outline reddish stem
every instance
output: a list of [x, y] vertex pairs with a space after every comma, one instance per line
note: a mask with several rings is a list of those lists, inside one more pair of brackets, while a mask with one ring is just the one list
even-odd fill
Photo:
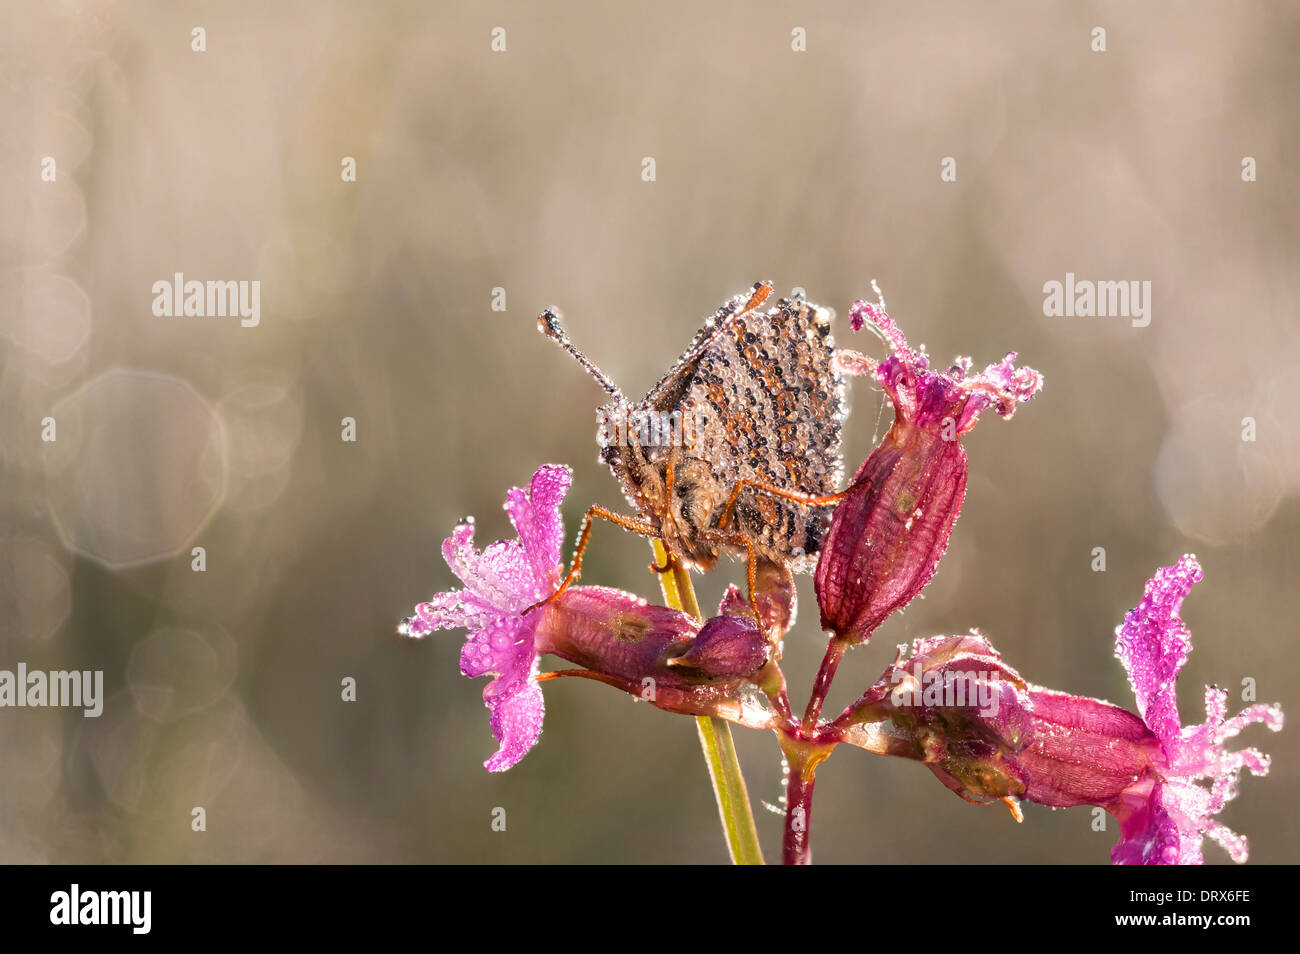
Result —
[[804, 737], [812, 737], [826, 697], [839, 664], [845, 653], [849, 643], [835, 635], [830, 640], [817, 674], [802, 723]]
[[818, 739], [818, 722], [825, 699], [839, 665], [849, 645], [848, 641], [834, 635], [830, 640], [818, 671], [801, 725], [778, 735], [789, 769], [786, 796], [786, 814], [783, 838], [783, 863], [792, 865], [811, 864], [811, 814], [816, 766], [829, 755], [838, 739], [824, 743]]
[[782, 849], [782, 863], [786, 865], [811, 865], [811, 847], [810, 832], [812, 801], [815, 777], [810, 768], [805, 778], [805, 766], [791, 764], [786, 795], [786, 813]]
[[816, 767], [830, 755], [835, 743], [827, 744], [814, 743], [788, 734], [778, 734], [788, 769], [786, 797], [786, 813], [782, 850], [783, 864], [811, 864], [811, 811]]

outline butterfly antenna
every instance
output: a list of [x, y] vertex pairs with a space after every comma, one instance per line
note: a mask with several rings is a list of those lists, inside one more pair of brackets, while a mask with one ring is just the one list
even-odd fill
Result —
[[538, 317], [538, 329], [544, 335], [552, 339], [579, 362], [599, 385], [618, 401], [622, 401], [624, 397], [620, 389], [589, 359], [571, 344], [569, 337], [561, 325], [558, 314], [549, 307]]

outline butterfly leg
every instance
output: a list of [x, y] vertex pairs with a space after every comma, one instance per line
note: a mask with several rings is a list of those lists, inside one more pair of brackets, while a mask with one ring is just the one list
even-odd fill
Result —
[[653, 538], [659, 536], [659, 531], [648, 523], [617, 513], [595, 504], [585, 514], [568, 573], [556, 591], [551, 596], [529, 607], [524, 611], [524, 615], [536, 608], [555, 599], [580, 578], [583, 559], [593, 526], [593, 518], [600, 518], [616, 525], [625, 530], [644, 536]]
[[868, 477], [839, 492], [825, 495], [815, 495], [785, 489], [761, 482], [744, 479], [737, 481], [733, 488], [719, 523], [719, 529], [725, 530], [732, 516], [740, 493], [747, 488], [781, 499], [788, 500], [808, 507], [829, 505], [847, 497], [868, 481]]
[[746, 551], [746, 572], [748, 600], [756, 621], [763, 629], [763, 618], [758, 605], [756, 595], [757, 586], [756, 565], [756, 554], [753, 543], [748, 536], [738, 531], [708, 530], [701, 532], [701, 538], [711, 543], [742, 548]]
[[644, 536], [653, 538], [659, 536], [659, 531], [648, 523], [616, 513], [600, 506], [591, 506], [585, 515], [568, 574], [557, 592], [562, 592], [581, 577], [582, 563], [593, 525], [592, 520], [597, 517], [607, 521], [625, 530]]
[[[675, 460], [671, 458], [667, 461], [664, 485], [663, 504], [663, 509], [666, 513], [671, 505], [671, 497], [675, 483]], [[661, 574], [673, 570], [675, 557], [672, 552], [665, 547], [666, 558], [662, 566], [654, 561], [648, 566], [652, 573]]]

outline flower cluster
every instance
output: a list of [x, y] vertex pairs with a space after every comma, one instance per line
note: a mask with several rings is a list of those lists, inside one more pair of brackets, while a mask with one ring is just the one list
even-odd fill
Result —
[[[498, 750], [484, 764], [491, 772], [511, 768], [537, 743], [545, 707], [540, 682], [566, 675], [594, 679], [674, 713], [716, 717], [775, 732], [790, 766], [785, 860], [807, 863], [814, 771], [839, 743], [924, 763], [947, 788], [972, 802], [1004, 801], [1019, 821], [1021, 800], [1056, 807], [1098, 805], [1116, 817], [1121, 835], [1111, 854], [1113, 863], [1200, 863], [1206, 836], [1223, 846], [1235, 861], [1245, 861], [1248, 842], [1215, 819], [1237, 792], [1242, 769], [1265, 775], [1270, 759], [1253, 748], [1229, 750], [1225, 743], [1254, 722], [1278, 731], [1284, 722], [1279, 706], [1252, 705], [1228, 719], [1225, 691], [1206, 688], [1204, 724], [1182, 726], [1174, 687], [1192, 646], [1180, 613], [1182, 602], [1203, 572], [1192, 555], [1157, 571], [1142, 599], [1115, 631], [1115, 646], [1136, 697], [1136, 713], [1104, 701], [1049, 690], [1024, 680], [980, 633], [915, 640], [855, 702], [833, 719], [820, 718], [821, 705], [845, 648], [865, 643], [884, 620], [910, 602], [935, 574], [962, 506], [969, 465], [961, 440], [987, 408], [1007, 419], [1042, 387], [1042, 375], [1015, 364], [1014, 352], [975, 375], [966, 357], [944, 371], [932, 370], [925, 352], [913, 349], [882, 307], [858, 301], [849, 315], [855, 331], [870, 322], [893, 352], [880, 363], [849, 351], [837, 356], [847, 372], [872, 375], [894, 405], [896, 419], [838, 499], [815, 567], [814, 583], [828, 648], [803, 720], [793, 716], [780, 666], [780, 639], [794, 616], [794, 584], [787, 567], [761, 561], [747, 595], [731, 586], [714, 616], [706, 621], [614, 588], [571, 585], [563, 572], [561, 506], [573, 478], [564, 466], [538, 468], [528, 487], [511, 489], [504, 504], [517, 537], [476, 550], [472, 518], [460, 522], [443, 544], [443, 557], [464, 586], [421, 603], [398, 630], [416, 638], [441, 629], [465, 628], [460, 670], [468, 677], [491, 676], [483, 692]], [[539, 660], [548, 654], [574, 667], [542, 672]]]

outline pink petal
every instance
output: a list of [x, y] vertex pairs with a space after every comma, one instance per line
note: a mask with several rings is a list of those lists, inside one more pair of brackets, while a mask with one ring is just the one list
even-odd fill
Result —
[[1191, 636], [1179, 616], [1181, 604], [1193, 585], [1204, 577], [1194, 556], [1186, 555], [1172, 566], [1161, 568], [1147, 584], [1143, 599], [1126, 617], [1124, 622], [1116, 631], [1116, 654], [1126, 670], [1141, 713], [1146, 722], [1163, 742], [1178, 739], [1181, 728], [1175, 689], [1176, 678], [1185, 664], [1191, 649]]
[[545, 465], [536, 471], [527, 491], [515, 487], [509, 492], [505, 508], [514, 526], [532, 572], [537, 592], [554, 588], [556, 568], [560, 562], [564, 531], [560, 507], [572, 483], [572, 473], [569, 468], [556, 465]]

